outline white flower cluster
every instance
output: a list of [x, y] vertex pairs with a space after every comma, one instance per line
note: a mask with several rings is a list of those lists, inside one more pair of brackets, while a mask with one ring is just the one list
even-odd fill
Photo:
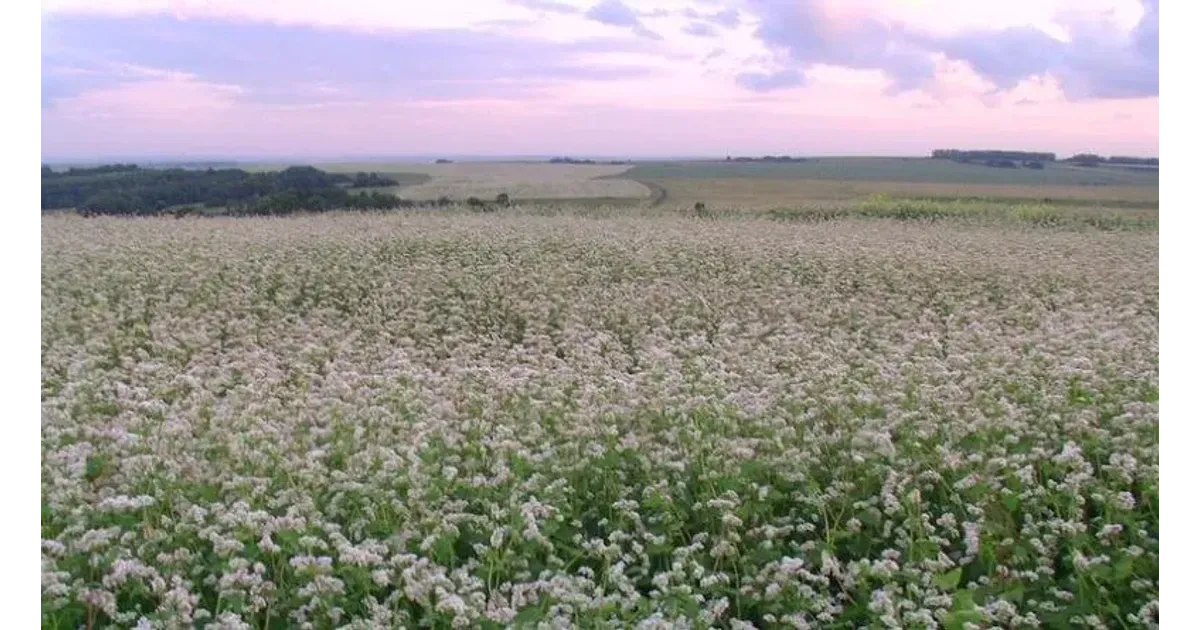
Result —
[[413, 214], [250, 219], [42, 219], [42, 603], [44, 627], [232, 628], [525, 627], [761, 628], [880, 627], [1158, 627], [1158, 233], [844, 220], [818, 224], [761, 219]]

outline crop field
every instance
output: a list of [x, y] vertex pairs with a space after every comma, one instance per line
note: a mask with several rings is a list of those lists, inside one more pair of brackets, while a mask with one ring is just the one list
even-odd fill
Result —
[[403, 190], [406, 196], [415, 199], [435, 199], [443, 195], [458, 199], [471, 196], [493, 200], [499, 193], [508, 193], [512, 198], [525, 200], [591, 198], [618, 198], [641, 199], [649, 197], [650, 190], [635, 181], [618, 179], [600, 179], [630, 169], [628, 165], [587, 165], [553, 164], [456, 163], [439, 165], [417, 165], [418, 171], [432, 176], [431, 182]]
[[784, 163], [697, 161], [642, 163], [619, 176], [634, 179], [696, 178], [813, 179], [860, 181], [916, 182], [951, 184], [994, 184], [1056, 186], [1147, 186], [1158, 188], [1158, 171], [1109, 166], [1083, 167], [1059, 163], [1047, 163], [1043, 170], [997, 168], [976, 164], [963, 164], [949, 160], [921, 158], [881, 157], [821, 157], [802, 162]]
[[42, 218], [42, 626], [48, 628], [372, 628], [389, 627], [702, 628], [1157, 628], [1158, 590], [1158, 230], [856, 218], [808, 221], [619, 214], [598, 217], [417, 211], [373, 214], [332, 213], [284, 218]]
[[662, 203], [675, 207], [687, 207], [702, 201], [709, 206], [748, 209], [797, 206], [826, 202], [861, 201], [874, 195], [951, 201], [975, 199], [1011, 203], [1035, 201], [1060, 206], [1158, 209], [1158, 186], [1087, 186], [912, 182], [902, 182], [851, 180], [731, 177], [727, 178], [677, 178], [644, 180], [666, 192]]
[[[649, 197], [651, 190], [636, 181], [613, 178], [632, 167], [628, 165], [586, 165], [519, 162], [463, 162], [444, 164], [396, 163], [332, 163], [315, 165], [329, 172], [379, 172], [399, 180], [402, 186], [387, 190], [411, 200], [434, 200], [443, 196], [458, 200], [474, 197], [489, 200], [502, 193], [519, 200], [545, 200], [596, 199], [623, 200], [634, 204]], [[258, 165], [251, 170], [280, 170], [284, 165]]]

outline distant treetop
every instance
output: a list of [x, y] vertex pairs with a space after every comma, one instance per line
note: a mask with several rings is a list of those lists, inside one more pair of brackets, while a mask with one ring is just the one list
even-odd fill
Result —
[[[1056, 161], [1056, 154], [1050, 153], [1001, 150], [973, 150], [939, 149], [932, 151], [932, 157], [936, 159], [948, 159], [956, 161], [965, 162], [996, 160], [1006, 160], [1030, 162], [1037, 161]], [[1110, 164], [1144, 166], [1159, 166], [1159, 161], [1158, 157], [1146, 158], [1119, 156], [1106, 157], [1093, 153], [1081, 153], [1062, 160], [1064, 162], [1079, 165], [1089, 165]]]
[[352, 194], [348, 189], [395, 186], [399, 182], [376, 173], [338, 174], [328, 173], [311, 166], [293, 166], [278, 172], [251, 173], [238, 169], [157, 169], [118, 164], [84, 169], [76, 168], [58, 174], [44, 165], [42, 172], [42, 209], [75, 208], [86, 214], [158, 214], [168, 209], [189, 206], [225, 207], [236, 213], [271, 214], [340, 208], [372, 209], [393, 208], [409, 204], [393, 195], [376, 192]]
[[583, 165], [606, 164], [615, 165], [632, 164], [632, 161], [628, 160], [614, 160], [598, 162], [590, 159], [576, 159], [568, 157], [554, 157], [549, 160], [549, 163], [556, 164], [576, 164]]
[[1056, 161], [1056, 154], [1045, 152], [1035, 152], [1004, 150], [969, 150], [947, 149], [938, 149], [931, 152], [934, 159], [948, 159], [958, 161], [991, 160], [1036, 161]]

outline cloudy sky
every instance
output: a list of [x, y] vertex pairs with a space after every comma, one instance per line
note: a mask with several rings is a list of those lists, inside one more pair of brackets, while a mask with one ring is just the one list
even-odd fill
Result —
[[746, 154], [924, 154], [936, 147], [995, 148], [1150, 155], [1158, 154], [1158, 0], [412, 0], [42, 0], [42, 155], [63, 158], [118, 156], [326, 156], [447, 154], [664, 156]]

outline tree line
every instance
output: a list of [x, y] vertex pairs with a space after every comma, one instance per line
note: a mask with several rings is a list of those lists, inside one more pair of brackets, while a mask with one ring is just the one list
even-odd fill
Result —
[[[1030, 167], [1030, 163], [1039, 162], [1054, 162], [1057, 158], [1055, 153], [997, 150], [973, 150], [939, 149], [931, 152], [934, 159], [948, 159], [960, 162], [981, 162], [993, 166], [998, 165], [1015, 168], [1017, 162], [1026, 162], [1025, 166]], [[1159, 166], [1159, 157], [1143, 158], [1124, 156], [1107, 157], [1091, 153], [1079, 153], [1063, 160], [1061, 162], [1087, 166], [1105, 164], [1153, 167]], [[1040, 168], [1040, 164], [1032, 168]], [[1011, 164], [1004, 164], [1005, 160]]]
[[969, 161], [1006, 160], [1014, 162], [1021, 161], [1056, 161], [1056, 153], [1001, 150], [973, 150], [939, 149], [932, 151], [932, 157], [936, 159], [948, 159], [958, 161]]
[[554, 164], [592, 165], [598, 164], [619, 165], [632, 164], [632, 160], [620, 160], [598, 161], [590, 159], [577, 159], [569, 157], [554, 157], [548, 160], [548, 162]]
[[60, 174], [43, 165], [42, 190], [42, 210], [73, 208], [84, 214], [150, 215], [179, 210], [183, 207], [225, 207], [234, 213], [257, 214], [283, 214], [301, 211], [320, 211], [338, 208], [365, 209], [390, 209], [415, 205], [394, 195], [380, 192], [350, 192], [354, 188], [397, 186], [396, 180], [374, 173], [340, 174], [328, 173], [310, 166], [290, 167], [278, 172], [252, 173], [237, 169], [145, 169], [132, 165], [117, 164], [90, 168], [74, 168]]
[[778, 163], [800, 163], [808, 161], [808, 158], [800, 157], [794, 157], [787, 155], [776, 156], [774, 155], [767, 155], [760, 157], [753, 157], [743, 156], [735, 157], [727, 155], [725, 162], [755, 162]]
[[71, 167], [64, 171], [54, 171], [49, 165], [42, 165], [42, 178], [71, 177], [94, 175], [101, 175], [115, 173], [124, 173], [138, 170], [140, 168], [135, 164], [115, 164], [92, 167]]
[[1081, 153], [1073, 156], [1065, 160], [1065, 162], [1083, 166], [1093, 166], [1103, 164], [1156, 167], [1159, 166], [1159, 158], [1141, 158], [1125, 156], [1119, 156], [1105, 157], [1097, 154], [1085, 153]]

